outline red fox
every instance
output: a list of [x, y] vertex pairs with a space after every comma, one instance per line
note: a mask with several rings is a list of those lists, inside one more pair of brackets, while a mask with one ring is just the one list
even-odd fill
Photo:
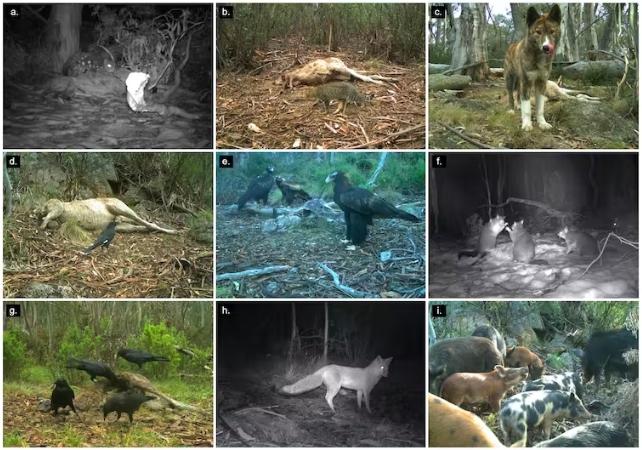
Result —
[[336, 412], [333, 403], [333, 399], [339, 392], [342, 387], [357, 391], [357, 402], [360, 410], [362, 397], [364, 397], [366, 408], [370, 414], [369, 396], [371, 391], [376, 385], [382, 377], [388, 377], [388, 368], [393, 358], [392, 357], [384, 359], [378, 355], [375, 360], [368, 366], [364, 368], [356, 368], [334, 365], [327, 365], [308, 376], [300, 380], [293, 384], [282, 387], [279, 391], [280, 394], [287, 395], [297, 395], [319, 387], [323, 384], [327, 390], [325, 398], [331, 409]]

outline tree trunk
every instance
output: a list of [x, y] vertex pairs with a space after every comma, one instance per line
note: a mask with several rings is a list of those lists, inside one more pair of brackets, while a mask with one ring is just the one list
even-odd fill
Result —
[[82, 19], [82, 4], [54, 4], [52, 8], [51, 14], [49, 18], [49, 26], [47, 34], [47, 41], [54, 57], [54, 63], [53, 67], [56, 72], [61, 72], [62, 67], [69, 57], [79, 51], [80, 47], [79, 42]]
[[[451, 64], [451, 68], [455, 69], [469, 65], [478, 62], [487, 61], [485, 50], [485, 17], [484, 10], [485, 4], [462, 4], [461, 14], [458, 21], [456, 21], [456, 36], [452, 54]], [[469, 75], [473, 81], [477, 81], [489, 78], [490, 72], [487, 63], [456, 71], [456, 73], [462, 75]]]
[[510, 3], [511, 16], [513, 20], [515, 33], [513, 39], [511, 39], [511, 43], [516, 42], [522, 39], [526, 36], [527, 28], [525, 18], [525, 14], [520, 14], [519, 9], [519, 4], [514, 3]]

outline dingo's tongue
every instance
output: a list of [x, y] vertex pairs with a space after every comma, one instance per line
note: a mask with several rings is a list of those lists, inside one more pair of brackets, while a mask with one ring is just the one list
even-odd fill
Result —
[[551, 43], [544, 45], [542, 50], [545, 54], [549, 54], [549, 55], [553, 53], [555, 48]]

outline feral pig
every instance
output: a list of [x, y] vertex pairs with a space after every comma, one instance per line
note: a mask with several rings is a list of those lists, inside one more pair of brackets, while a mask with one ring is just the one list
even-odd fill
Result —
[[429, 373], [429, 390], [434, 394], [438, 394], [444, 380], [454, 373], [467, 372], [473, 373], [490, 372], [497, 365], [504, 365], [502, 356], [489, 339], [480, 337], [463, 337], [438, 341], [428, 349]]
[[517, 438], [512, 447], [525, 447], [527, 442], [527, 430], [539, 427], [543, 428], [545, 439], [549, 439], [552, 425], [555, 420], [564, 418], [584, 422], [590, 419], [591, 415], [585, 408], [582, 402], [574, 393], [562, 391], [545, 391], [531, 391], [518, 394], [505, 401], [500, 411], [500, 428], [504, 436], [504, 442], [508, 447], [513, 441], [513, 437]]
[[542, 362], [538, 356], [525, 347], [517, 347], [508, 347], [506, 353], [505, 362], [505, 366], [510, 367], [528, 367], [532, 380], [538, 379], [542, 376], [544, 369]]
[[612, 422], [604, 421], [598, 421], [576, 427], [569, 430], [553, 439], [541, 442], [535, 445], [535, 447], [604, 447], [627, 447], [631, 445], [626, 431]]
[[489, 325], [483, 325], [476, 327], [471, 336], [478, 337], [483, 337], [487, 338], [493, 342], [498, 351], [499, 351], [505, 359], [506, 355], [506, 345], [504, 339], [497, 329]]
[[508, 389], [524, 380], [528, 377], [528, 368], [525, 367], [521, 368], [507, 369], [498, 364], [492, 372], [484, 373], [457, 373], [450, 376], [445, 380], [441, 386], [440, 396], [457, 406], [459, 406], [464, 402], [476, 404], [483, 404], [488, 403], [491, 405], [493, 412], [498, 412], [500, 407], [500, 402]]
[[544, 390], [558, 390], [572, 392], [576, 394], [581, 400], [583, 392], [581, 380], [578, 374], [569, 371], [560, 374], [550, 375], [543, 375], [541, 378], [528, 383], [523, 388], [522, 392]]
[[479, 417], [452, 404], [447, 401], [429, 393], [428, 395], [429, 405], [429, 447], [502, 447], [501, 442]]
[[638, 361], [628, 366], [622, 354], [632, 348], [639, 349], [639, 341], [630, 331], [623, 329], [618, 331], [598, 332], [592, 334], [582, 355], [582, 366], [584, 374], [584, 382], [586, 383], [594, 378], [597, 389], [599, 389], [600, 383], [600, 375], [603, 367], [607, 387], [610, 383], [610, 378], [612, 373], [618, 373], [623, 377], [627, 377], [633, 380], [638, 378]]

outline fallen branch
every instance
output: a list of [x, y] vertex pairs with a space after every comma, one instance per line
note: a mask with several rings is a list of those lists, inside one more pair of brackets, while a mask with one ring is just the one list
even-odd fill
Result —
[[329, 273], [332, 277], [335, 285], [339, 290], [348, 295], [352, 297], [363, 298], [380, 298], [380, 296], [375, 295], [371, 293], [364, 292], [356, 290], [340, 283], [338, 274], [321, 262], [317, 262], [317, 265]]
[[438, 125], [439, 124], [460, 137], [470, 143], [480, 148], [491, 149], [495, 148], [490, 146], [489, 146], [480, 142], [476, 141], [469, 137], [457, 131], [453, 128], [440, 121], [437, 121]]
[[133, 273], [133, 267], [130, 267], [127, 272], [117, 276], [114, 278], [105, 282], [108, 285], [114, 284], [121, 281], [122, 280], [130, 277]]
[[470, 64], [456, 68], [450, 69], [440, 73], [441, 75], [445, 75], [459, 71], [461, 71], [468, 68], [475, 67], [480, 65], [487, 64], [487, 61], [482, 61]]
[[368, 142], [357, 146], [349, 147], [344, 148], [346, 149], [350, 149], [371, 148], [376, 148], [377, 145], [384, 143], [390, 139], [400, 136], [404, 134], [407, 134], [423, 128], [425, 132], [425, 124], [421, 124], [389, 135], [379, 140], [375, 141]]
[[276, 266], [268, 267], [261, 269], [253, 269], [241, 272], [225, 274], [217, 275], [216, 281], [234, 280], [261, 275], [290, 270], [291, 266], [285, 265], [283, 266]]

